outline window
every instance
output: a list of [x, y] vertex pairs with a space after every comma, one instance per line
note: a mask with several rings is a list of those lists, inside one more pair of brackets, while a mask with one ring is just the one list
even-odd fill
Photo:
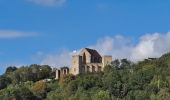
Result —
[[83, 63], [83, 59], [81, 55], [80, 57], [79, 62], [81, 65]]
[[83, 57], [83, 63], [86, 64], [86, 56], [84, 52]]
[[66, 75], [66, 69], [64, 69], [64, 75]]
[[87, 66], [87, 72], [90, 72], [90, 68], [91, 67]]
[[92, 72], [95, 72], [95, 66], [92, 66]]

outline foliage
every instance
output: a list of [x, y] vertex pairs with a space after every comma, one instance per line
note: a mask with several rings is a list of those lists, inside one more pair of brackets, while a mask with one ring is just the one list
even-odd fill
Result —
[[34, 95], [27, 87], [26, 87], [22, 85], [15, 85], [17, 86], [7, 88], [7, 90], [3, 92], [5, 93], [5, 94], [3, 98], [6, 100], [28, 100], [35, 99], [33, 100], [39, 99], [35, 96]]
[[111, 100], [111, 98], [109, 94], [109, 92], [105, 91], [101, 91], [103, 90], [96, 92], [97, 93], [93, 96], [92, 100]]
[[17, 71], [17, 67], [13, 66], [11, 66], [7, 68], [5, 74], [8, 74], [15, 71], [16, 69]]
[[[64, 100], [168, 100], [170, 97], [170, 53], [162, 56], [162, 57], [154, 59], [146, 59], [137, 63], [134, 63], [126, 59], [122, 59], [120, 60], [116, 59], [109, 65], [105, 66], [103, 72], [93, 73], [81, 74], [76, 76], [72, 75], [67, 75], [63, 76], [60, 80], [54, 80], [54, 71], [52, 71], [51, 67], [47, 65], [36, 65], [36, 64], [28, 66], [24, 66], [19, 68], [13, 67], [8, 67], [5, 73], [0, 78], [0, 99], [5, 100]], [[42, 80], [48, 79], [52, 77], [52, 81], [48, 82]]]
[[47, 92], [48, 92], [48, 88], [46, 83], [42, 81], [37, 81], [39, 82], [36, 82], [32, 88], [33, 93], [38, 97], [41, 98], [46, 98]]
[[4, 76], [0, 76], [0, 89], [3, 89], [7, 87], [7, 85], [11, 83], [11, 79], [7, 78], [9, 77]]

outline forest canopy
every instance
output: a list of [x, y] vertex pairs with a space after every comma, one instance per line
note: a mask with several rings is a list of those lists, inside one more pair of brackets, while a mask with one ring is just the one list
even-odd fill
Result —
[[3, 75], [0, 76], [0, 100], [59, 100], [168, 100], [170, 97], [170, 53], [168, 53], [159, 58], [152, 58], [146, 59], [137, 63], [134, 63], [126, 59], [114, 60], [110, 65], [106, 65], [103, 72], [90, 73], [82, 74], [75, 76], [70, 74], [63, 77], [59, 80], [55, 80], [55, 73], [50, 66], [46, 65], [39, 65], [35, 64], [28, 66], [23, 66], [19, 68], [12, 66], [8, 67]]

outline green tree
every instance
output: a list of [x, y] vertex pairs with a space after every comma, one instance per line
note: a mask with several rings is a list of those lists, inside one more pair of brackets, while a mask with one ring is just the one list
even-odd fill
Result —
[[47, 92], [48, 92], [48, 88], [46, 83], [42, 81], [37, 81], [39, 82], [36, 82], [32, 88], [33, 93], [40, 98], [46, 98]]
[[61, 78], [59, 82], [59, 83], [61, 87], [66, 87], [70, 81], [71, 82], [73, 80], [75, 80], [75, 76], [71, 74], [67, 74], [69, 75], [66, 75], [62, 77]]
[[11, 82], [12, 81], [8, 78], [4, 76], [0, 76], [0, 90], [6, 88], [8, 84], [9, 85]]
[[27, 88], [23, 86], [19, 85], [20, 86], [13, 87], [7, 90], [4, 95], [5, 95], [4, 99], [7, 100], [34, 100], [32, 99], [36, 100], [37, 98], [38, 97], [34, 96], [32, 92]]
[[111, 98], [109, 94], [109, 92], [101, 90], [97, 92], [96, 93], [92, 98], [92, 100], [111, 100]]
[[109, 73], [105, 73], [103, 77], [103, 80], [104, 88], [109, 91], [109, 93], [119, 98], [121, 98], [121, 94], [122, 96], [121, 92], [123, 88], [121, 87], [123, 87], [122, 84], [123, 86], [121, 79], [121, 75], [120, 77], [119, 73], [115, 70]]
[[15, 71], [16, 69], [17, 71], [17, 67], [13, 66], [11, 66], [7, 68], [5, 72], [5, 74], [8, 74]]
[[169, 100], [170, 98], [170, 92], [168, 88], [164, 88], [160, 89], [160, 91], [156, 94], [152, 94], [150, 97], [151, 100]]

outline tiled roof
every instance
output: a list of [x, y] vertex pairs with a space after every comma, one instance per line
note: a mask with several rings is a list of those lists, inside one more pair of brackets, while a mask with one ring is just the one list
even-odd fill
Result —
[[85, 48], [92, 56], [97, 57], [101, 57], [101, 56], [97, 51], [93, 49]]

